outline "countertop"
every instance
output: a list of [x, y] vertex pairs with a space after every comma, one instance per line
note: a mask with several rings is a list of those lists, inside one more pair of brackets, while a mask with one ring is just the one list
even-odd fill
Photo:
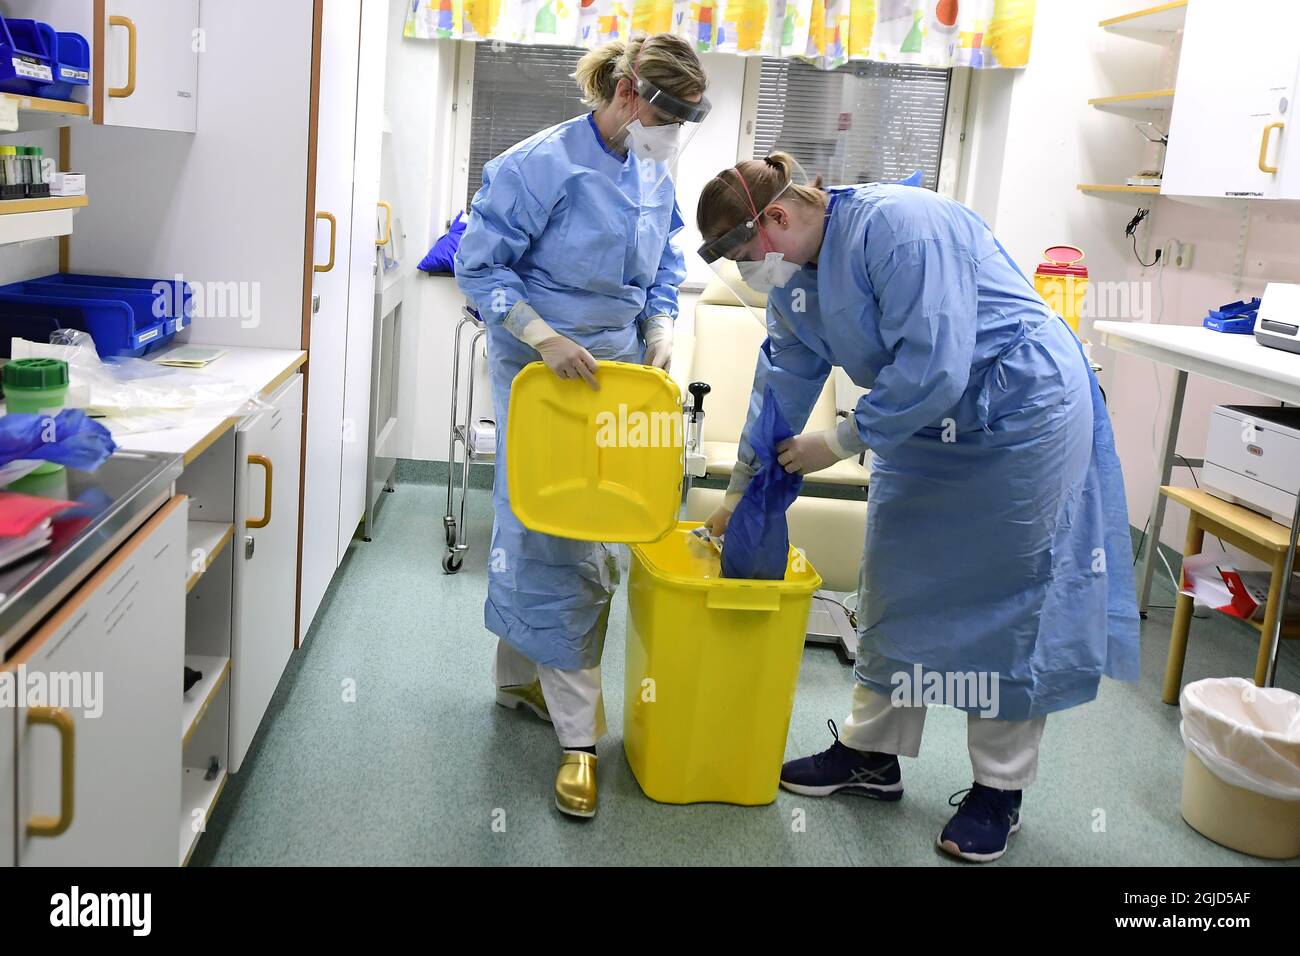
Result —
[[[308, 353], [300, 350], [224, 347], [226, 354], [203, 368], [194, 370], [197, 374], [245, 385], [251, 395], [266, 396], [273, 392], [304, 365]], [[135, 451], [162, 452], [181, 455], [186, 465], [190, 464], [228, 430], [238, 423], [238, 417], [209, 416], [191, 419], [181, 427], [156, 431], [113, 435], [120, 448]], [[148, 357], [151, 361], [164, 356], [169, 349]]]

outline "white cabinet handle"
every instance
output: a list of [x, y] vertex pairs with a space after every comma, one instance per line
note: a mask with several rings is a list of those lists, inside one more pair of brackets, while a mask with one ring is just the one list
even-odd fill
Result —
[[122, 27], [127, 30], [128, 38], [128, 72], [126, 86], [108, 89], [107, 96], [114, 98], [126, 98], [132, 96], [136, 89], [138, 38], [136, 25], [132, 19], [124, 16], [112, 15], [108, 21], [110, 26]]

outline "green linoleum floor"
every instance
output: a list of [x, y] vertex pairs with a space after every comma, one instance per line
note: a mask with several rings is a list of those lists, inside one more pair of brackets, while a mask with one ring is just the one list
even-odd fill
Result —
[[[643, 797], [621, 753], [626, 590], [621, 590], [612, 609], [604, 662], [609, 734], [600, 742], [600, 815], [588, 823], [564, 818], [555, 811], [550, 790], [559, 751], [549, 724], [493, 704], [491, 665], [495, 639], [481, 626], [490, 513], [487, 491], [471, 490], [468, 506], [473, 547], [459, 575], [441, 574], [444, 486], [404, 482], [382, 502], [375, 541], [353, 544], [302, 651], [294, 655], [240, 773], [231, 778], [193, 860], [193, 865], [666, 864], [930, 865], [952, 863], [934, 849], [934, 839], [949, 815], [948, 796], [970, 784], [963, 714], [940, 708], [929, 716], [920, 758], [902, 761], [906, 797], [892, 805], [846, 796], [818, 800], [782, 792], [769, 807], [665, 806]], [[1098, 700], [1048, 719], [1037, 784], [1026, 794], [1023, 826], [1000, 865], [1249, 865], [1261, 862], [1212, 844], [1190, 829], [1178, 814], [1183, 758], [1178, 711], [1158, 700], [1172, 612], [1153, 609], [1143, 631], [1143, 679], [1137, 686], [1104, 681]], [[829, 647], [809, 647], [804, 656], [787, 751], [793, 758], [828, 746], [827, 717], [841, 720], [849, 704], [852, 672]], [[1195, 620], [1184, 678], [1253, 673], [1255, 634], [1227, 620]], [[1300, 654], [1286, 645], [1279, 671], [1279, 686], [1300, 690]], [[1172, 604], [1167, 580], [1156, 603]], [[727, 726], [702, 730], [723, 737]]]

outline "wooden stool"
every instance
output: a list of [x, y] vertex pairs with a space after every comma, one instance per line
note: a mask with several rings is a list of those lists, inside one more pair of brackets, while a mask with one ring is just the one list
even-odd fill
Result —
[[[1201, 553], [1205, 534], [1209, 533], [1268, 564], [1272, 570], [1263, 623], [1245, 621], [1261, 634], [1254, 681], [1262, 687], [1266, 679], [1270, 652], [1269, 640], [1276, 617], [1281, 612], [1282, 596], [1289, 577], [1285, 565], [1289, 529], [1258, 513], [1220, 499], [1202, 490], [1182, 487], [1164, 486], [1160, 492], [1171, 500], [1185, 505], [1190, 511], [1184, 557]], [[1194, 600], [1179, 593], [1177, 598], [1168, 654], [1162, 698], [1166, 704], [1178, 704]], [[1294, 638], [1300, 631], [1293, 629], [1283, 631], [1283, 637]]]

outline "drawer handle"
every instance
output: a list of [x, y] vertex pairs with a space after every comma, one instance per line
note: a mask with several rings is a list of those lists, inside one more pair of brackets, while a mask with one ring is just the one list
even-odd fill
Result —
[[386, 246], [392, 239], [393, 210], [391, 205], [388, 201], [378, 200], [377, 205], [385, 210], [386, 214], [386, 221], [385, 230], [382, 238], [376, 240], [376, 246], [381, 247]]
[[271, 460], [261, 455], [248, 455], [248, 461], [249, 465], [259, 465], [265, 469], [264, 512], [260, 519], [246, 521], [246, 527], [250, 529], [264, 528], [268, 526], [272, 516], [273, 466]]
[[1259, 170], [1266, 173], [1275, 174], [1279, 171], [1277, 166], [1267, 164], [1267, 156], [1271, 133], [1275, 129], [1280, 130], [1284, 129], [1284, 122], [1278, 121], [1267, 124], [1264, 128], [1262, 133], [1258, 163]]
[[109, 17], [109, 25], [126, 28], [128, 36], [128, 73], [126, 86], [108, 89], [107, 96], [114, 98], [126, 98], [132, 96], [136, 89], [137, 63], [137, 27], [133, 20], [127, 17], [115, 15]]
[[34, 707], [28, 709], [27, 719], [29, 724], [43, 724], [52, 726], [58, 731], [61, 741], [61, 779], [60, 783], [61, 803], [59, 817], [34, 815], [29, 819], [26, 829], [27, 835], [33, 837], [56, 837], [67, 831], [73, 822], [75, 786], [75, 723], [64, 708]]

